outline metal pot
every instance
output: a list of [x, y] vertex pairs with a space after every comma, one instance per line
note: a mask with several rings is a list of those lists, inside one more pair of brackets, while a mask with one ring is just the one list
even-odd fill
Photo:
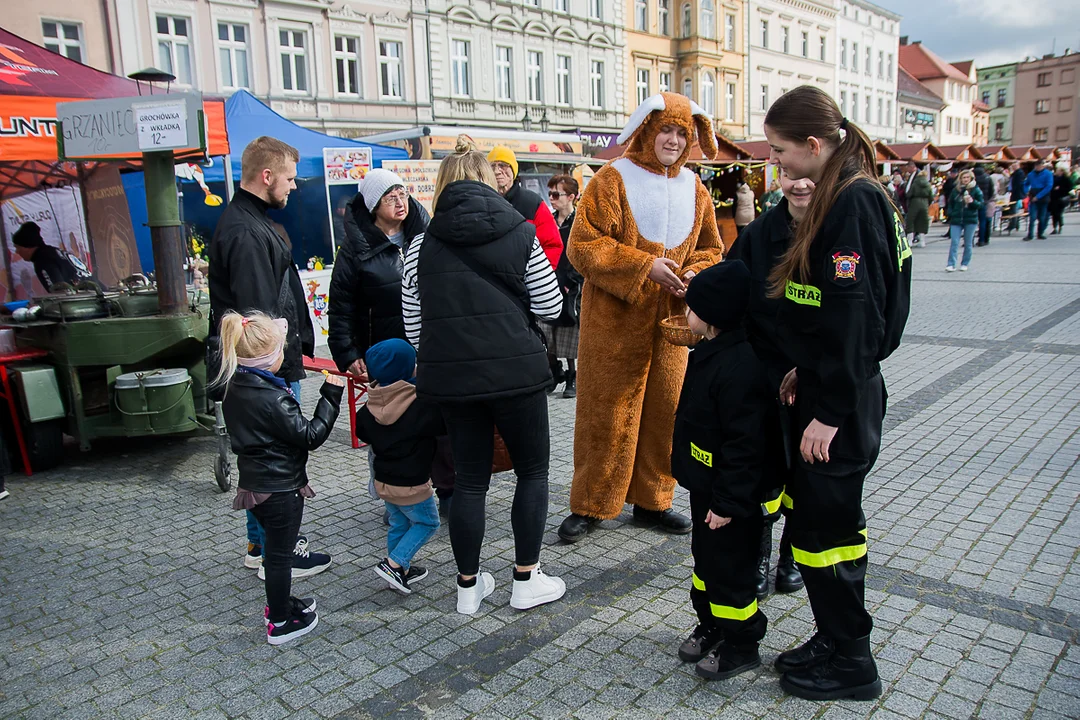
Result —
[[39, 304], [42, 308], [42, 316], [47, 319], [66, 321], [78, 321], [106, 317], [110, 315], [110, 301], [116, 298], [96, 293], [79, 292], [75, 293], [46, 295], [39, 298]]
[[118, 302], [121, 314], [125, 317], [143, 317], [159, 314], [158, 293], [156, 287], [149, 287], [136, 290], [130, 290], [126, 293], [119, 295]]

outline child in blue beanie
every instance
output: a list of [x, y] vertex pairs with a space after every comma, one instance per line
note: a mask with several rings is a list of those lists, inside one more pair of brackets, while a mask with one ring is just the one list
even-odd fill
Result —
[[364, 355], [370, 381], [367, 404], [357, 412], [356, 427], [359, 438], [370, 445], [374, 454], [375, 490], [385, 503], [389, 519], [386, 557], [375, 567], [375, 572], [397, 590], [405, 594], [412, 593], [410, 584], [427, 576], [427, 569], [411, 563], [415, 554], [438, 530], [440, 521], [429, 476], [436, 449], [436, 437], [446, 432], [441, 413], [435, 403], [417, 398], [415, 383], [416, 352], [412, 345], [402, 339], [390, 339], [371, 346]]

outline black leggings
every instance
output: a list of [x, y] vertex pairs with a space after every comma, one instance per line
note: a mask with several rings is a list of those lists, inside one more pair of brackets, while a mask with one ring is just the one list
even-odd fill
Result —
[[449, 534], [459, 574], [478, 575], [480, 553], [485, 531], [486, 494], [489, 488], [494, 450], [494, 429], [497, 425], [513, 463], [517, 480], [511, 514], [517, 566], [530, 566], [538, 562], [548, 508], [549, 426], [546, 394], [543, 390], [528, 395], [494, 400], [444, 404], [442, 408], [451, 442], [456, 476], [454, 495], [449, 512]]
[[294, 551], [303, 515], [304, 499], [297, 491], [271, 493], [267, 500], [255, 506], [252, 511], [265, 533], [264, 548], [265, 591], [269, 610], [269, 619], [274, 622], [283, 622], [289, 618], [289, 599], [291, 592], [291, 577]]

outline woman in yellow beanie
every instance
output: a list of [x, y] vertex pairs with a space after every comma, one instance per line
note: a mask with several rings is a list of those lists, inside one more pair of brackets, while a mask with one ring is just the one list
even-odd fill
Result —
[[557, 267], [563, 248], [563, 242], [557, 225], [547, 205], [539, 195], [523, 188], [518, 179], [519, 166], [515, 153], [506, 146], [496, 146], [488, 154], [487, 158], [495, 174], [497, 190], [535, 229], [537, 237], [545, 254], [553, 268]]

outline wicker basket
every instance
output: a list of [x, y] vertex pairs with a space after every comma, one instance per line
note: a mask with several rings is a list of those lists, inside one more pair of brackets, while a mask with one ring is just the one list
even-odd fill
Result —
[[677, 346], [692, 347], [702, 338], [691, 331], [688, 325], [687, 319], [685, 315], [672, 315], [660, 321], [659, 325], [664, 339], [670, 343]]

